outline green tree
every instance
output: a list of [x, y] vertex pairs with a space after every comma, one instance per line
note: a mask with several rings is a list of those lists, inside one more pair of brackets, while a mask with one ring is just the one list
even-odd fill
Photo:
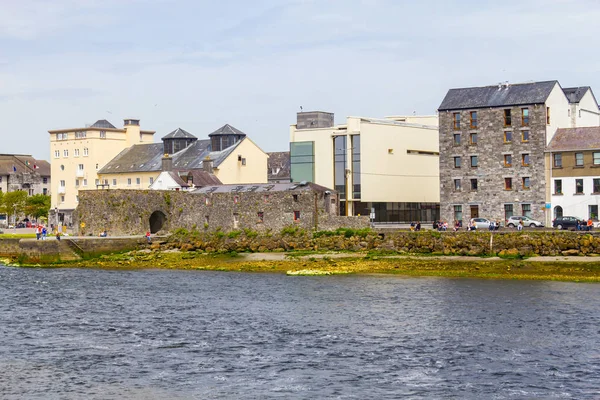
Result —
[[50, 196], [42, 194], [37, 194], [26, 198], [26, 202], [24, 211], [26, 215], [30, 216], [37, 220], [41, 217], [47, 217], [50, 209], [51, 204], [51, 200]]
[[16, 211], [17, 215], [24, 212], [27, 197], [27, 193], [24, 191], [15, 191], [13, 192], [9, 192], [4, 194], [3, 199], [1, 206], [0, 212], [6, 213], [9, 221], [12, 221]]

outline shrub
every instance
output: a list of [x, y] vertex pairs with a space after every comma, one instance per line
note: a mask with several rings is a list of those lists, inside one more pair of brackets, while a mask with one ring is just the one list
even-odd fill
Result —
[[227, 236], [232, 239], [234, 239], [238, 237], [242, 232], [239, 230], [232, 230], [234, 231], [230, 231]]
[[250, 238], [254, 238], [258, 236], [258, 232], [252, 230], [248, 228], [247, 228], [243, 230], [246, 237]]

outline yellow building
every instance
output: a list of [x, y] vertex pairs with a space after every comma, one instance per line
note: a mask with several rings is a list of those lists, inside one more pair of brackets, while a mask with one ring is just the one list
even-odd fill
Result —
[[78, 190], [95, 189], [100, 182], [97, 172], [107, 163], [124, 149], [133, 145], [153, 142], [154, 131], [141, 131], [138, 119], [125, 119], [123, 129], [117, 128], [106, 120], [100, 120], [88, 127], [50, 130], [51, 169], [52, 183], [51, 195], [52, 213], [51, 218], [56, 218], [54, 213], [58, 212], [59, 221], [69, 226], [72, 222], [72, 213], [78, 203]]
[[209, 169], [204, 164], [208, 158], [211, 163], [210, 171], [224, 184], [267, 183], [267, 163], [268, 155], [263, 151], [241, 131], [229, 125], [225, 125], [209, 135], [209, 139], [201, 140], [185, 130], [178, 128], [161, 139], [163, 143], [140, 144], [129, 147], [117, 155], [98, 172], [100, 180], [111, 189], [150, 189], [162, 171], [174, 171], [186, 177], [190, 171]]
[[415, 221], [433, 221], [439, 218], [439, 149], [437, 116], [397, 116], [381, 118], [348, 117], [344, 125], [334, 125], [333, 113], [315, 111], [297, 113], [297, 124], [290, 126], [290, 147], [291, 177], [293, 182], [308, 181], [338, 190], [340, 198], [340, 211], [342, 215], [369, 215], [374, 211], [374, 222], [401, 223]]

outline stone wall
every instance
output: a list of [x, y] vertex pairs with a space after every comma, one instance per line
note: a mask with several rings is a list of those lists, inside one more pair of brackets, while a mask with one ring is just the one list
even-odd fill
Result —
[[141, 235], [150, 229], [152, 216], [162, 213], [166, 218], [160, 232], [171, 232], [179, 228], [211, 232], [221, 230], [226, 232], [247, 229], [258, 232], [277, 232], [288, 226], [295, 226], [307, 230], [330, 230], [346, 226], [357, 227], [369, 227], [368, 217], [339, 217], [334, 215], [336, 208], [329, 197], [323, 192], [307, 190], [291, 190], [271, 193], [255, 192], [197, 194], [175, 191], [120, 190], [101, 191], [80, 191], [80, 200], [76, 213], [76, 225], [79, 230], [79, 235], [96, 235], [106, 229], [110, 236], [127, 235]]
[[15, 239], [9, 238], [2, 238], [0, 241], [0, 257], [15, 257], [19, 255], [21, 251], [19, 244], [20, 239], [16, 238]]
[[[504, 204], [513, 204], [513, 215], [523, 215], [523, 204], [530, 205], [532, 218], [544, 222], [545, 190], [544, 157], [546, 126], [545, 106], [537, 105], [529, 105], [529, 127], [521, 127], [521, 107], [506, 107], [472, 110], [477, 111], [478, 121], [478, 129], [470, 129], [469, 110], [461, 110], [461, 129], [453, 130], [453, 111], [439, 113], [440, 145], [440, 185], [441, 219], [452, 222], [455, 218], [454, 205], [462, 206], [462, 219], [467, 222], [472, 216], [470, 207], [477, 205], [480, 217], [496, 220], [504, 221], [505, 217]], [[511, 109], [512, 125], [504, 128], [504, 109]], [[469, 158], [474, 155], [478, 156], [478, 168], [471, 168]], [[508, 167], [503, 164], [506, 153], [512, 155], [512, 166]], [[522, 166], [522, 157], [525, 153], [530, 155], [530, 166]], [[530, 178], [531, 189], [524, 189], [522, 181], [523, 176]], [[512, 190], [505, 190], [504, 178], [512, 178]], [[524, 129], [529, 131], [529, 142], [521, 141], [521, 133]], [[457, 155], [462, 158], [461, 168], [454, 168], [454, 159]], [[506, 131], [512, 132], [512, 141], [505, 144], [504, 135]], [[454, 179], [461, 179], [461, 190], [454, 190]], [[470, 141], [470, 133], [477, 133], [477, 143], [473, 145]], [[454, 134], [460, 134], [461, 140], [460, 146], [454, 143]], [[471, 190], [471, 179], [477, 179], [477, 190]]]

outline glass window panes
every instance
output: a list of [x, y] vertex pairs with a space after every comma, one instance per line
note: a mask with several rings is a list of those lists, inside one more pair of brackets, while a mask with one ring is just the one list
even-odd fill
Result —
[[575, 153], [575, 165], [578, 166], [583, 166], [584, 164], [584, 162], [583, 153]]
[[478, 165], [478, 156], [470, 156], [471, 166], [472, 168], [476, 168]]
[[554, 182], [554, 193], [557, 194], [562, 194], [562, 180], [560, 179], [555, 179]]
[[576, 192], [577, 194], [581, 194], [584, 192], [583, 179], [576, 179]]
[[528, 142], [529, 140], [530, 135], [530, 131], [526, 130], [522, 131], [521, 130], [521, 134], [522, 142]]
[[593, 155], [593, 164], [596, 165], [600, 165], [600, 152], [594, 152]]
[[512, 142], [512, 132], [510, 131], [505, 131], [504, 134], [504, 141], [505, 143], [509, 143]]

